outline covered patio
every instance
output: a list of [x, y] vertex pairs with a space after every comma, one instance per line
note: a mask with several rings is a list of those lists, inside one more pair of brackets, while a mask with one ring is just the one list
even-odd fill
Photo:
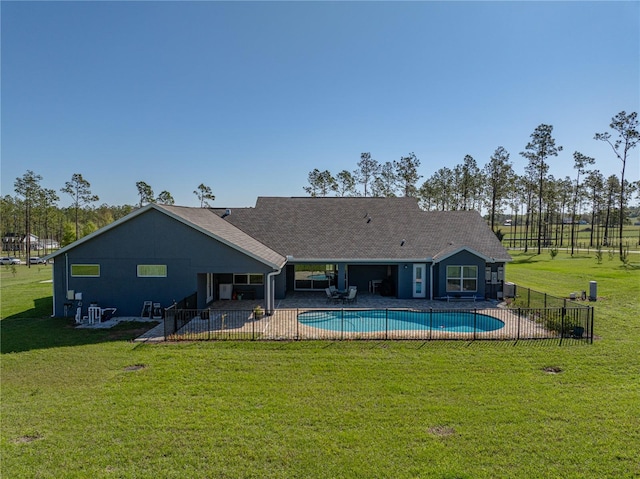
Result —
[[[276, 300], [275, 309], [340, 309], [344, 308], [367, 309], [384, 309], [389, 308], [427, 310], [431, 308], [438, 309], [482, 309], [497, 308], [499, 304], [496, 300], [480, 301], [455, 301], [449, 302], [441, 300], [413, 299], [400, 299], [393, 297], [388, 297], [358, 290], [356, 301], [351, 303], [333, 302], [328, 302], [325, 291], [303, 292], [298, 291], [288, 292], [285, 298]], [[211, 303], [206, 307], [213, 310], [252, 310], [257, 306], [265, 308], [264, 300], [246, 300], [218, 300]]]

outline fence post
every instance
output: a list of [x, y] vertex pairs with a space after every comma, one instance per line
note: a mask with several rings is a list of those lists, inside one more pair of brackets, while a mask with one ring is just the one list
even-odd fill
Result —
[[546, 310], [547, 306], [547, 293], [544, 293], [544, 307]]
[[520, 308], [518, 308], [517, 313], [518, 320], [517, 325], [517, 334], [516, 341], [520, 339], [520, 335], [521, 319], [521, 313]]
[[473, 335], [473, 339], [476, 340], [477, 326], [477, 310], [478, 309], [474, 308], [474, 326]]
[[385, 311], [385, 340], [389, 339], [388, 338], [388, 308], [386, 308]]
[[530, 288], [526, 288], [528, 289], [527, 302], [527, 308], [530, 308], [531, 290]]
[[300, 340], [299, 327], [299, 319], [298, 321], [299, 315], [299, 310], [300, 309], [296, 308], [296, 339], [299, 340]]
[[178, 328], [179, 315], [177, 310], [175, 315], [174, 313], [173, 330], [172, 334], [177, 332]]
[[343, 340], [344, 338], [344, 308], [342, 308], [341, 311], [341, 332], [340, 339]]
[[429, 319], [429, 340], [432, 340], [433, 324], [433, 319], [432, 321], [433, 313], [433, 309], [431, 306], [430, 310]]
[[561, 323], [561, 330], [560, 341], [559, 345], [562, 345], [563, 340], [564, 336], [565, 324], [565, 311], [562, 312]]
[[590, 335], [590, 344], [593, 344], [594, 332], [594, 306], [590, 307], [591, 318]]

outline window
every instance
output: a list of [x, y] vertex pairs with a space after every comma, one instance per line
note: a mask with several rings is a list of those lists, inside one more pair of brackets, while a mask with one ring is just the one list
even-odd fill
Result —
[[167, 265], [137, 265], [137, 277], [167, 277]]
[[337, 266], [333, 264], [295, 264], [295, 281], [294, 290], [323, 290], [332, 285], [336, 284], [337, 272]]
[[247, 273], [245, 274], [234, 274], [233, 283], [237, 285], [262, 285], [264, 281], [263, 279], [264, 275], [260, 274]]
[[100, 264], [71, 264], [71, 276], [76, 277], [100, 277]]
[[447, 266], [447, 292], [473, 292], [477, 291], [477, 266]]

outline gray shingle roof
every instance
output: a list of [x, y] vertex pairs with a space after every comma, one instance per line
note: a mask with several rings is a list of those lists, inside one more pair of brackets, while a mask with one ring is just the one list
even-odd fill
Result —
[[[467, 211], [443, 212], [426, 212], [421, 210], [414, 198], [347, 198], [339, 197], [313, 198], [259, 197], [255, 207], [234, 209], [223, 221], [227, 221], [283, 256], [292, 256], [297, 260], [398, 260], [437, 259], [457, 250], [466, 248], [499, 261], [510, 261], [510, 256], [477, 212]], [[224, 210], [215, 210], [221, 216]]]
[[232, 210], [230, 215], [223, 219], [224, 210], [161, 205], [148, 205], [86, 237], [51, 254], [46, 258], [52, 258], [152, 208], [161, 211], [190, 226], [274, 268], [280, 268], [286, 261], [286, 256], [292, 256], [294, 260], [317, 260], [374, 261], [397, 260], [402, 261], [431, 260], [438, 261], [462, 249], [467, 249], [497, 261], [510, 261], [511, 257], [478, 213], [471, 211], [429, 212], [422, 211], [414, 198], [345, 198], [339, 197], [315, 198], [259, 197], [254, 208], [241, 208]]
[[174, 217], [179, 219], [222, 242], [264, 263], [266, 263], [276, 268], [282, 267], [286, 261], [284, 257], [262, 243], [223, 219], [213, 211], [209, 209], [186, 207], [163, 205], [157, 205], [157, 209], [164, 210]]

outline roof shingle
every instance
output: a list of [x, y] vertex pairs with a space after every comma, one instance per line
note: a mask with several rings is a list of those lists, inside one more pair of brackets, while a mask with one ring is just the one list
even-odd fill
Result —
[[[335, 197], [313, 198], [259, 197], [254, 208], [240, 208], [234, 210], [224, 219], [283, 256], [291, 256], [295, 259], [322, 260], [410, 260], [435, 258], [453, 249], [468, 248], [495, 260], [510, 261], [510, 256], [476, 211], [428, 212], [421, 210], [415, 198], [357, 198]], [[220, 215], [225, 210], [214, 210]]]

